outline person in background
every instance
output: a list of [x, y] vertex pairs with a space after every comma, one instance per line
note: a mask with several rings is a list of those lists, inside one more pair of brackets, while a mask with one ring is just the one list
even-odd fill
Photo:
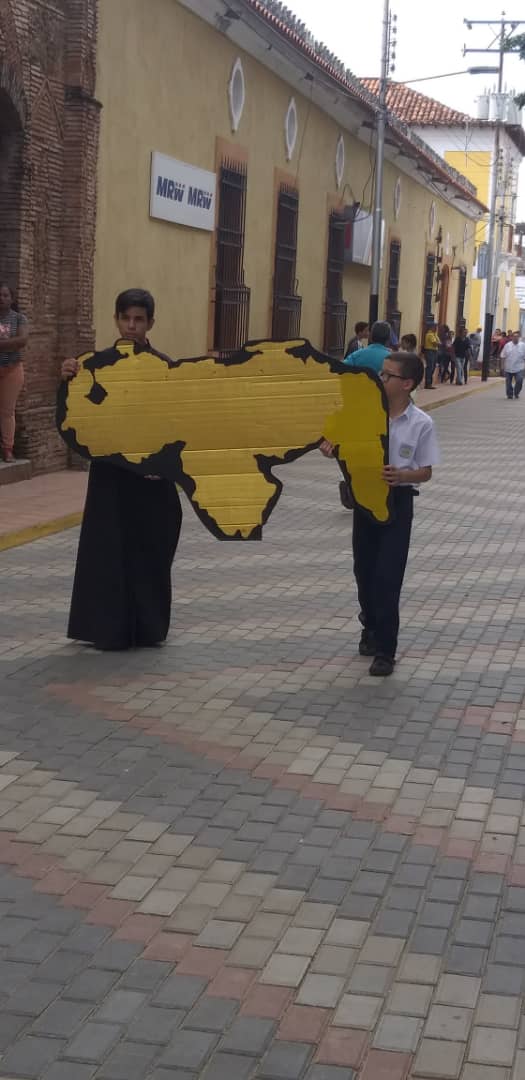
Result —
[[465, 381], [465, 365], [469, 361], [471, 353], [471, 348], [466, 329], [463, 325], [458, 330], [452, 346], [453, 353], [456, 370], [456, 385], [463, 385]]
[[[171, 568], [181, 528], [182, 512], [176, 485], [158, 477], [146, 477], [107, 462], [93, 461], [90, 468], [88, 487], [79, 543], [67, 637], [92, 644], [103, 651], [156, 646], [164, 641], [169, 629], [171, 605]], [[129, 343], [135, 352], [145, 352], [168, 362], [169, 358], [152, 347], [147, 336], [154, 323], [154, 298], [144, 289], [128, 289], [116, 299], [115, 318], [121, 342]], [[80, 367], [77, 359], [66, 359], [62, 366], [62, 379], [66, 381], [75, 377]], [[109, 364], [114, 362], [114, 346], [106, 350]]]
[[17, 310], [12, 289], [7, 283], [3, 282], [0, 285], [0, 431], [2, 454], [5, 463], [14, 462], [15, 413], [17, 401], [24, 385], [24, 371], [22, 361], [22, 354], [28, 340], [29, 334], [27, 318]]
[[[503, 337], [501, 329], [497, 328], [493, 333], [491, 339], [490, 357], [492, 361], [497, 361], [499, 360]], [[501, 369], [501, 363], [500, 366], [500, 371]]]
[[370, 344], [352, 353], [345, 358], [344, 362], [347, 366], [360, 367], [369, 367], [378, 374], [382, 369], [383, 360], [390, 351], [391, 326], [388, 322], [377, 321], [372, 325], [370, 335]]
[[433, 321], [429, 326], [425, 334], [424, 343], [425, 367], [425, 389], [433, 389], [433, 378], [437, 360], [440, 341], [437, 331], [437, 324]]
[[355, 324], [354, 331], [354, 336], [348, 343], [345, 356], [347, 356], [360, 349], [365, 348], [368, 343], [369, 331], [369, 324], [362, 321], [360, 321]]
[[510, 341], [504, 346], [501, 355], [506, 382], [506, 395], [509, 400], [518, 399], [522, 389], [525, 367], [525, 342], [521, 340], [519, 332], [514, 332]]
[[[391, 334], [391, 328], [389, 322], [375, 322], [372, 326], [370, 333], [370, 344], [365, 347], [359, 347], [345, 357], [344, 362], [346, 366], [355, 367], [368, 367], [378, 374], [382, 369], [383, 361], [390, 351], [388, 344]], [[351, 510], [355, 507], [350, 487], [345, 478], [339, 482], [339, 493], [341, 504], [345, 509]]]
[[399, 347], [399, 339], [395, 331], [394, 327], [391, 327], [390, 343], [390, 347], [391, 351], [398, 351]]
[[469, 334], [469, 339], [471, 347], [472, 359], [472, 363], [474, 366], [478, 364], [478, 359], [481, 346], [482, 336], [482, 328], [478, 327], [476, 331]]
[[450, 362], [451, 358], [451, 352], [452, 336], [449, 328], [446, 324], [438, 327], [439, 346], [437, 359], [439, 371], [439, 380], [443, 384], [450, 380], [451, 382], [454, 375], [449, 373]]
[[417, 349], [417, 338], [415, 334], [408, 333], [402, 336], [401, 340], [400, 347], [403, 352], [409, 352], [414, 353]]

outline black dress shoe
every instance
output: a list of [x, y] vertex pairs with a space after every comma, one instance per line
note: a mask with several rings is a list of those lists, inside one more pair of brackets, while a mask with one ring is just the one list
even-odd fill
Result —
[[395, 659], [380, 654], [376, 655], [370, 667], [369, 672], [370, 676], [385, 677], [391, 675], [394, 669]]
[[372, 633], [364, 629], [362, 632], [358, 649], [361, 656], [367, 657], [376, 655], [376, 646]]

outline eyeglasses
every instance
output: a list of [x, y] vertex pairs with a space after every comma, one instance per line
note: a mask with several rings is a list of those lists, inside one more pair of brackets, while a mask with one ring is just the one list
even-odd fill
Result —
[[388, 382], [390, 378], [394, 378], [403, 379], [406, 377], [405, 376], [385, 370], [379, 371], [379, 376], [383, 382]]

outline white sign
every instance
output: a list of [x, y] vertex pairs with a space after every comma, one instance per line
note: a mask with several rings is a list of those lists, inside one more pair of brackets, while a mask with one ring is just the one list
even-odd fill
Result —
[[150, 216], [195, 228], [211, 231], [215, 229], [216, 174], [193, 166], [158, 152], [152, 152], [151, 164]]

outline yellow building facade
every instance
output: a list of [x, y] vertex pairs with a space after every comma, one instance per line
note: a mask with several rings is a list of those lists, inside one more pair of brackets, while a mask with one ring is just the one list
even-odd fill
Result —
[[[500, 252], [496, 307], [493, 327], [505, 330], [518, 329], [520, 324], [520, 306], [515, 287], [516, 270], [513, 257], [508, 263], [505, 257], [505, 252]], [[479, 150], [473, 151], [446, 151], [445, 160], [469, 179], [476, 186], [479, 198], [488, 205], [490, 198], [490, 184], [492, 153], [491, 149]], [[468, 306], [468, 327], [472, 330], [479, 326], [483, 327], [486, 297], [486, 277], [476, 274], [477, 260], [472, 278]], [[478, 254], [488, 242], [488, 222], [482, 221], [477, 224], [475, 231], [475, 249]], [[503, 239], [505, 244], [509, 231], [507, 225]], [[505, 217], [508, 222], [510, 207], [506, 207]], [[512, 256], [512, 243], [510, 252]]]
[[[348, 219], [340, 225], [355, 256], [356, 216], [366, 233], [373, 184], [372, 109], [368, 101], [323, 68], [322, 60], [286, 40], [286, 26], [254, 14], [254, 3], [246, 1], [246, 12], [228, 25], [226, 4], [223, 23], [209, 0], [100, 0], [97, 69], [97, 96], [102, 105], [98, 169], [98, 196], [95, 275], [95, 324], [100, 348], [115, 337], [112, 314], [115, 295], [124, 288], [138, 286], [152, 290], [158, 304], [154, 343], [176, 357], [199, 355], [216, 347], [217, 228], [221, 211], [220, 169], [228, 164], [245, 176], [245, 216], [242, 260], [243, 282], [250, 289], [247, 338], [270, 337], [274, 323], [280, 192], [293, 192], [296, 217], [294, 288], [301, 301], [299, 333], [321, 349], [326, 343], [327, 296], [330, 286], [330, 221], [334, 211]], [[471, 191], [464, 191], [459, 204], [457, 184], [445, 168], [439, 188], [431, 177], [432, 163], [416, 145], [407, 145], [394, 133], [387, 148], [384, 188], [385, 213], [380, 318], [394, 308], [401, 313], [401, 332], [420, 334], [430, 314], [456, 325], [462, 268], [465, 306], [468, 302], [477, 223], [484, 209]], [[150, 216], [151, 153], [161, 154], [218, 178], [214, 228], [199, 228]], [[347, 261], [340, 270], [341, 300], [347, 304], [346, 339], [352, 335], [354, 321], [368, 319], [370, 269], [365, 261]], [[238, 122], [232, 111], [235, 92], [241, 109]], [[397, 269], [392, 263], [392, 250], [398, 253]]]

